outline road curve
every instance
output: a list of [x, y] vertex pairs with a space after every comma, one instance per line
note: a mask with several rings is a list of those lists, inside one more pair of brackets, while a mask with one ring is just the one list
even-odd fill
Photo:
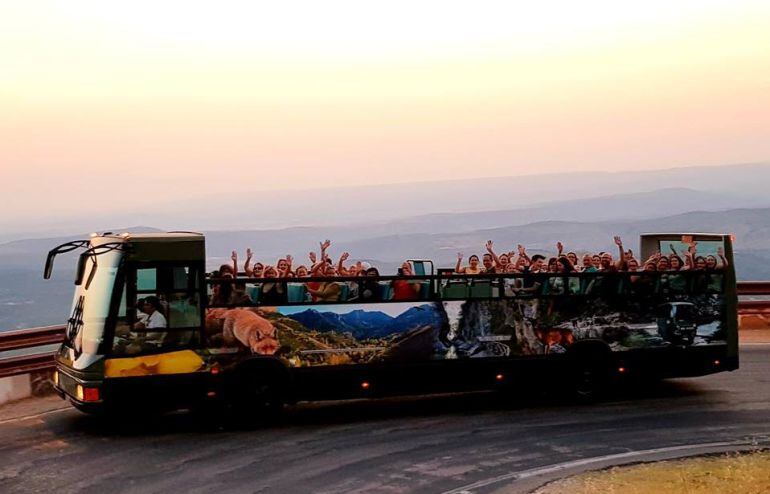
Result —
[[543, 482], [535, 475], [521, 477], [520, 472], [560, 472], [558, 465], [605, 465], [594, 458], [633, 458], [638, 451], [687, 451], [686, 445], [735, 444], [743, 447], [770, 442], [770, 346], [742, 347], [740, 371], [698, 378], [668, 381], [630, 394], [621, 394], [594, 405], [563, 404], [544, 397], [509, 402], [491, 394], [475, 394], [301, 405], [291, 408], [279, 422], [258, 424], [249, 431], [211, 431], [182, 414], [152, 419], [140, 416], [111, 427], [71, 409], [0, 423], [0, 493], [56, 490], [60, 492], [289, 492], [293, 493], [384, 492], [474, 492], [517, 491]]

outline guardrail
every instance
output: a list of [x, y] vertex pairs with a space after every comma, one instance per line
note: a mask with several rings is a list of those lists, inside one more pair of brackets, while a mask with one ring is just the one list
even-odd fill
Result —
[[[5, 332], [0, 332], [0, 352], [32, 348], [61, 343], [64, 337], [66, 326], [59, 325], [36, 328], [24, 329]], [[53, 354], [49, 352], [39, 352], [31, 355], [23, 355], [0, 358], [0, 378], [40, 371], [50, 370], [54, 368]], [[738, 296], [770, 296], [770, 281], [759, 281], [755, 282], [738, 282]], [[739, 302], [738, 307], [740, 315], [770, 314], [770, 300], [745, 300]]]
[[[66, 327], [65, 325], [24, 329], [4, 332], [0, 332], [0, 352], [28, 349], [49, 345], [60, 344], [64, 338]], [[0, 378], [40, 371], [52, 370], [54, 366], [53, 356], [52, 352], [38, 352], [30, 355], [22, 355], [0, 358]]]

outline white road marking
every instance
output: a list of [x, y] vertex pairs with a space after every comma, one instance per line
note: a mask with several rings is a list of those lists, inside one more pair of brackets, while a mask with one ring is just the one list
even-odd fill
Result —
[[66, 410], [70, 410], [72, 407], [62, 407], [64, 408], [55, 409], [32, 415], [17, 417], [0, 421], [0, 425], [11, 423], [19, 422], [40, 417], [47, 415], [61, 412]]
[[505, 474], [478, 481], [461, 487], [444, 492], [443, 494], [470, 494], [476, 489], [504, 481], [519, 480], [552, 473], [583, 466], [609, 461], [620, 460], [662, 453], [709, 448], [745, 446], [755, 445], [756, 441], [731, 441], [727, 442], [721, 442], [694, 444], [642, 450], [588, 458], [555, 464], [547, 466]]

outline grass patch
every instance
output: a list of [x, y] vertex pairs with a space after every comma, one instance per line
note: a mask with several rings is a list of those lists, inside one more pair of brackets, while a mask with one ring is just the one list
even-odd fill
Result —
[[737, 453], [649, 463], [625, 467], [615, 467], [604, 470], [586, 473], [551, 483], [537, 490], [535, 494], [555, 494], [559, 493], [582, 494], [646, 494], [651, 493], [662, 494], [673, 493], [699, 494], [704, 493], [739, 494], [770, 493], [770, 451], [759, 451], [750, 453]]

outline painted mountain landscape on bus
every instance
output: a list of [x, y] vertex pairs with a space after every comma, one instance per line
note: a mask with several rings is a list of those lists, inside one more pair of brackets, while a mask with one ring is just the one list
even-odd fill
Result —
[[535, 284], [548, 284], [549, 293], [533, 296], [532, 292], [516, 291], [511, 284], [500, 298], [431, 302], [407, 302], [372, 304], [365, 309], [352, 310], [346, 305], [314, 305], [301, 311], [295, 306], [226, 309], [215, 308], [207, 310], [206, 327], [210, 343], [254, 354], [279, 356], [293, 366], [338, 365], [370, 362], [471, 359], [563, 353], [575, 342], [588, 339], [604, 341], [612, 351], [723, 344], [727, 333], [725, 300], [721, 294], [723, 278], [719, 273], [693, 272], [679, 274], [651, 273], [627, 275], [596, 275], [578, 294], [556, 289], [569, 277], [539, 275]]
[[402, 334], [425, 325], [441, 325], [441, 319], [431, 304], [416, 305], [410, 304], [384, 304], [392, 314], [394, 310], [404, 310], [395, 317], [380, 311], [376, 305], [367, 310], [356, 310], [350, 311], [351, 306], [339, 306], [339, 310], [345, 313], [326, 310], [322, 307], [308, 309], [303, 312], [288, 314], [289, 318], [299, 322], [309, 329], [321, 332], [335, 331], [341, 333], [349, 333], [357, 339], [380, 338], [398, 334]]

